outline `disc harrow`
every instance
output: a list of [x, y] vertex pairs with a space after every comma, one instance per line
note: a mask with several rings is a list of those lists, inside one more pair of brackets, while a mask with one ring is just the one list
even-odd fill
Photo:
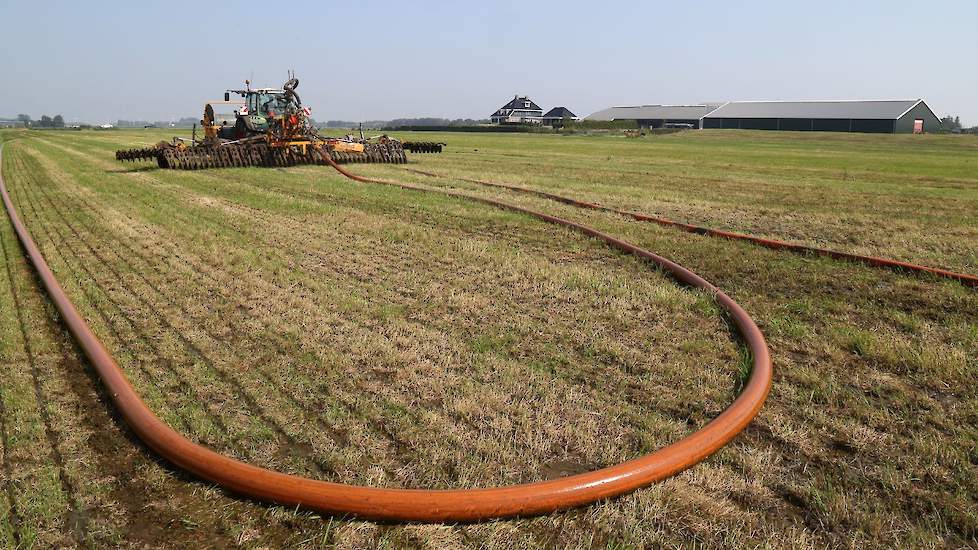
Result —
[[443, 147], [448, 144], [441, 142], [430, 142], [422, 141], [420, 142], [403, 142], [403, 148], [413, 153], [441, 153]]
[[[404, 144], [384, 134], [365, 138], [361, 130], [359, 137], [349, 134], [343, 137], [330, 137], [321, 135], [311, 119], [311, 108], [303, 105], [297, 93], [298, 80], [292, 72], [281, 88], [253, 88], [247, 80], [245, 89], [226, 90], [224, 100], [205, 103], [200, 124], [204, 136], [199, 139], [196, 124], [191, 139], [174, 137], [171, 142], [161, 141], [153, 147], [118, 150], [115, 159], [122, 161], [156, 160], [160, 168], [186, 170], [252, 166], [281, 167], [306, 164], [349, 163], [379, 163], [402, 164], [407, 162]], [[233, 125], [216, 117], [214, 105], [235, 105]], [[406, 149], [417, 152], [439, 152], [444, 143], [416, 142]], [[240, 95], [243, 101], [229, 101], [232, 93]]]
[[273, 146], [264, 142], [252, 143], [238, 143], [180, 148], [159, 146], [155, 148], [121, 150], [116, 152], [116, 159], [122, 161], [134, 161], [156, 159], [159, 167], [167, 169], [190, 170], [255, 166], [260, 167], [284, 167], [309, 164], [328, 165], [327, 157], [340, 164], [355, 163], [374, 163], [405, 164], [407, 160], [403, 146], [398, 142], [391, 141], [387, 143], [372, 143], [364, 144], [362, 153], [335, 150], [328, 142], [312, 142], [295, 145]]
[[122, 161], [126, 161], [149, 160], [157, 157], [159, 153], [159, 149], [154, 147], [155, 148], [143, 148], [122, 150], [116, 151], [116, 160]]

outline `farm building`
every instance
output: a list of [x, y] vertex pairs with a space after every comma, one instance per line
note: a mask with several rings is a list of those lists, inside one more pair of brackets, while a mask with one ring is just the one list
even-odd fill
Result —
[[941, 128], [940, 120], [922, 99], [906, 100], [853, 100], [831, 101], [747, 101], [726, 103], [702, 117], [701, 128], [724, 128], [768, 130], [821, 131], [887, 133], [907, 133], [936, 131]]
[[565, 107], [562, 106], [553, 108], [543, 115], [541, 120], [544, 125], [555, 126], [559, 126], [568, 120], [580, 120], [575, 114]]
[[527, 97], [516, 95], [513, 99], [495, 111], [490, 117], [492, 124], [541, 124], [544, 110]]
[[942, 128], [940, 120], [922, 99], [903, 100], [778, 101], [738, 101], [719, 104], [681, 105], [648, 105], [628, 107], [612, 107], [589, 115], [585, 120], [634, 120], [642, 128], [676, 127], [732, 129], [895, 133], [932, 132]]
[[700, 104], [702, 105], [649, 105], [613, 107], [596, 112], [586, 117], [585, 120], [604, 121], [633, 120], [642, 128], [684, 127], [695, 128], [700, 128], [700, 119], [711, 111], [717, 108], [720, 104], [714, 105]]

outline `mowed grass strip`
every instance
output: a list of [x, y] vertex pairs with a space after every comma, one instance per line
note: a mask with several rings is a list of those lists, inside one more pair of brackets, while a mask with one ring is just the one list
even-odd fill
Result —
[[[198, 437], [225, 437], [228, 430], [242, 431], [264, 446], [274, 439], [272, 432], [278, 429], [277, 435], [290, 439], [274, 421], [263, 416], [263, 411], [253, 402], [253, 397], [247, 394], [221, 369], [214, 365], [212, 357], [201, 350], [192, 339], [175, 330], [168, 319], [161, 315], [155, 315], [155, 323], [136, 327], [144, 343], [148, 343], [170, 369], [169, 375], [161, 378], [180, 384], [178, 393], [185, 394], [192, 409], [202, 407], [205, 411], [189, 411], [183, 416], [191, 418], [186, 424], [205, 430], [197, 433]], [[113, 302], [119, 315], [125, 317], [132, 324], [139, 325], [128, 313], [135, 308], [141, 307], [152, 312], [161, 304], [151, 301], [155, 298], [170, 299], [169, 295], [163, 293], [148, 280], [135, 277], [142, 286]], [[124, 283], [126, 278], [119, 270], [124, 270], [130, 275], [137, 273], [130, 264], [109, 262], [107, 254], [102, 254], [90, 247], [85, 250], [89, 255], [78, 260], [76, 264], [90, 276], [97, 277], [85, 264], [101, 262], [111, 274]], [[63, 217], [48, 226], [57, 227], [59, 222], [73, 232], [70, 239], [59, 233], [60, 247], [79, 252], [72, 244], [84, 243], [91, 238], [78, 232], [81, 225], [68, 222]], [[226, 396], [236, 394], [242, 395], [254, 416], [241, 414], [230, 416], [234, 409], [225, 406]], [[46, 206], [59, 217], [64, 213], [55, 202], [48, 200]], [[200, 379], [196, 385], [185, 382], [187, 375], [193, 373]], [[170, 361], [167, 354], [181, 353], [185, 356], [179, 361]], [[161, 344], [154, 346], [145, 333], [156, 335]], [[252, 452], [271, 454], [272, 449], [251, 449]], [[243, 456], [244, 452], [240, 449], [231, 449], [233, 455]], [[109, 280], [103, 284], [112, 285], [115, 281]], [[182, 316], [187, 312], [180, 310]]]
[[[179, 547], [191, 544], [222, 547], [235, 539], [274, 546], [293, 545], [312, 536], [321, 541], [332, 530], [312, 515], [287, 512], [232, 499], [208, 487], [194, 487], [178, 472], [167, 471], [129, 434], [86, 365], [79, 358], [68, 334], [59, 325], [53, 307], [40, 291], [8, 221], [0, 229], [5, 252], [0, 314], [11, 322], [17, 333], [2, 340], [4, 377], [0, 378], [1, 413], [0, 482], [5, 492], [0, 507], [0, 541], [3, 547], [111, 547], [116, 548]], [[29, 363], [24, 339], [19, 328], [19, 317], [23, 318], [30, 345], [39, 354]], [[5, 156], [3, 169], [6, 177], [18, 177], [23, 167]], [[46, 436], [41, 406], [47, 411], [51, 437]], [[14, 307], [11, 283], [15, 284], [20, 307]], [[53, 444], [57, 446], [61, 460], [52, 459]], [[33, 383], [36, 370], [39, 384]]]
[[6, 316], [18, 330], [8, 341], [15, 350], [9, 356], [17, 362], [6, 362], [2, 395], [5, 422], [3, 427], [4, 469], [8, 493], [9, 542], [13, 545], [68, 545], [81, 542], [87, 537], [85, 521], [76, 490], [78, 482], [70, 473], [73, 469], [65, 460], [65, 450], [77, 452], [75, 434], [71, 432], [70, 421], [61, 416], [66, 400], [64, 388], [49, 373], [60, 361], [57, 350], [49, 348], [50, 341], [37, 337], [35, 333], [43, 331], [46, 312], [31, 284], [27, 267], [14, 241], [5, 233], [2, 237], [5, 299], [2, 303]]
[[[456, 200], [347, 182], [323, 167], [172, 172], [113, 162], [112, 151], [131, 142], [153, 143], [162, 133], [47, 133], [6, 146], [35, 175], [25, 200], [50, 229], [50, 241], [70, 256], [58, 270], [94, 325], [111, 342], [111, 324], [155, 342], [159, 331], [176, 344], [145, 349], [141, 368], [125, 338], [110, 345], [135, 377], [161, 360], [190, 361], [184, 338], [210, 359], [210, 365], [187, 367], [187, 386], [214, 401], [196, 408], [200, 417], [249, 415], [268, 435], [232, 427], [194, 432], [169, 416], [184, 433], [249, 460], [332, 479], [392, 486], [476, 486], [562, 475], [635, 455], [673, 440], [709, 419], [734, 397], [746, 361], [709, 297], [683, 290], [644, 266], [576, 235], [517, 216]], [[355, 171], [490, 196], [586, 222], [686, 264], [727, 290], [755, 316], [772, 343], [777, 377], [771, 398], [753, 426], [715, 457], [676, 478], [619, 499], [545, 517], [463, 526], [389, 526], [342, 520], [287, 519], [287, 510], [247, 506], [208, 490], [201, 498], [232, 507], [197, 529], [214, 534], [229, 517], [240, 524], [228, 538], [282, 542], [281, 522], [296, 521], [293, 542], [344, 546], [605, 547], [701, 544], [712, 546], [964, 546], [975, 544], [978, 509], [976, 505], [978, 332], [976, 293], [957, 284], [691, 235], [446, 179], [419, 178], [390, 166], [355, 166]], [[878, 255], [929, 254], [938, 266], [968, 263], [970, 143], [941, 137], [791, 135], [702, 132], [653, 141], [553, 136], [427, 136], [457, 144], [452, 154], [411, 157], [423, 169], [509, 180], [626, 207], [678, 208], [694, 221], [703, 212], [776, 236], [848, 233], [850, 222], [861, 229], [836, 246], [869, 246]], [[80, 298], [89, 278], [120, 306]], [[269, 426], [273, 422], [313, 448], [302, 450]], [[168, 389], [153, 404], [166, 411], [178, 397]], [[249, 405], [234, 385], [256, 396], [259, 387], [270, 395]], [[846, 222], [832, 211], [846, 202], [855, 203]], [[195, 373], [226, 370], [225, 382]], [[136, 329], [117, 317], [121, 309], [131, 316]], [[147, 310], [159, 308], [166, 325]]]

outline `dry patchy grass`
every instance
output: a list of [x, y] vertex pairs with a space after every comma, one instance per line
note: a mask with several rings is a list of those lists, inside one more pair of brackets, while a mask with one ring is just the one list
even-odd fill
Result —
[[[20, 134], [5, 147], [3, 171], [14, 201], [66, 290], [157, 413], [186, 436], [246, 461], [321, 479], [395, 487], [475, 487], [542, 479], [619, 462], [672, 442], [706, 422], [733, 399], [741, 372], [740, 348], [709, 297], [680, 287], [650, 267], [568, 231], [462, 200], [350, 182], [321, 167], [180, 172], [138, 169], [111, 161], [111, 151], [128, 140], [156, 141], [145, 133], [50, 133]], [[131, 441], [37, 287], [7, 223], [2, 232], [7, 270], [1, 299], [3, 382], [1, 537], [37, 545], [227, 546], [634, 547], [651, 545], [956, 546], [975, 544], [978, 527], [976, 363], [978, 335], [976, 292], [951, 283], [685, 234], [527, 197], [482, 189], [446, 178], [422, 178], [390, 166], [362, 166], [356, 170], [432, 186], [452, 186], [580, 220], [675, 259], [720, 285], [752, 312], [769, 338], [776, 362], [775, 390], [755, 424], [718, 455], [674, 479], [612, 501], [538, 518], [453, 526], [383, 525], [255, 505], [183, 477]], [[514, 182], [700, 223], [975, 271], [975, 182], [965, 169], [976, 153], [943, 138], [729, 134], [702, 132], [644, 141], [603, 138], [451, 135], [449, 154], [413, 157], [427, 170]]]

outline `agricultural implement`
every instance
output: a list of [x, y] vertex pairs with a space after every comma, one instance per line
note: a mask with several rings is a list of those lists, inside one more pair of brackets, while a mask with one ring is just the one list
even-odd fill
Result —
[[[190, 140], [175, 137], [171, 142], [162, 141], [153, 147], [116, 151], [116, 159], [122, 161], [156, 160], [160, 168], [192, 170], [210, 168], [256, 166], [288, 166], [305, 164], [354, 163], [407, 163], [405, 149], [414, 152], [441, 152], [444, 143], [422, 142], [402, 142], [384, 135], [366, 138], [349, 135], [340, 138], [322, 137], [310, 121], [311, 109], [303, 105], [296, 91], [298, 80], [291, 75], [281, 89], [265, 88], [252, 89], [248, 80], [244, 90], [226, 90], [224, 100], [206, 103], [201, 121], [204, 137], [198, 141], [196, 130]], [[235, 106], [233, 124], [216, 119], [214, 104]], [[243, 100], [231, 101], [230, 94], [238, 94]]]
[[403, 142], [403, 148], [413, 153], [441, 153], [443, 147], [448, 144], [441, 142]]

